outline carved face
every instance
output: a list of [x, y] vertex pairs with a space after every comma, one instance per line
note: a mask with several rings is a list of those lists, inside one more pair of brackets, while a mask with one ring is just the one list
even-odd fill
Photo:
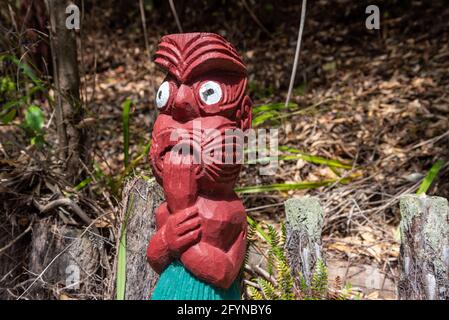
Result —
[[[194, 156], [200, 154], [217, 141], [204, 134], [209, 129], [215, 129], [224, 134], [226, 129], [238, 128], [244, 130], [249, 129], [251, 122], [251, 102], [245, 91], [247, 82], [246, 69], [241, 59], [234, 48], [219, 35], [206, 33], [189, 33], [164, 36], [160, 42], [155, 61], [160, 66], [167, 71], [168, 75], [159, 88], [156, 94], [156, 105], [160, 112], [153, 130], [153, 142], [150, 154], [155, 175], [158, 180], [162, 180], [163, 164], [163, 159], [179, 141], [173, 139], [173, 130], [181, 130], [189, 133]], [[199, 181], [199, 185], [210, 189], [216, 183], [217, 187], [230, 186], [234, 184], [240, 168], [239, 164], [227, 164], [205, 165], [200, 161], [197, 177]], [[201, 133], [194, 130], [200, 126]]]

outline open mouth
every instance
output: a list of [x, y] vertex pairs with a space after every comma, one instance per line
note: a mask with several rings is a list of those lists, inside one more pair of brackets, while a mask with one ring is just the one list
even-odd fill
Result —
[[170, 145], [170, 146], [165, 147], [162, 151], [159, 156], [159, 162], [163, 163], [166, 156], [169, 152], [173, 149], [174, 145]]

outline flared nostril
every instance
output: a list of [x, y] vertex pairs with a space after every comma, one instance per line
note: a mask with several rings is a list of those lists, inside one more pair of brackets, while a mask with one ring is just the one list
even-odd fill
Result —
[[191, 106], [187, 104], [186, 104], [175, 107], [172, 112], [172, 116], [176, 121], [181, 122], [183, 123], [194, 119], [198, 117], [198, 115], [195, 111], [194, 107]]

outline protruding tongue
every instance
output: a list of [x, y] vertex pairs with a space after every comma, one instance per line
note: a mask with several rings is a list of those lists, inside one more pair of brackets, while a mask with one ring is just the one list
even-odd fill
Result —
[[196, 172], [198, 165], [193, 163], [193, 157], [190, 153], [185, 155], [170, 151], [170, 152], [165, 155], [163, 169], [163, 186], [167, 203], [171, 212], [175, 212], [192, 206], [196, 202], [197, 196], [197, 181]]

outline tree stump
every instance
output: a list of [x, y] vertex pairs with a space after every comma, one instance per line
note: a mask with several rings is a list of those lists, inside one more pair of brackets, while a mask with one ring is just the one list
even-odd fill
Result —
[[398, 286], [398, 294], [400, 299], [427, 300], [440, 300], [449, 298], [449, 211], [447, 199], [440, 197], [432, 197], [413, 195], [406, 195], [400, 199], [401, 221], [400, 225], [401, 241], [400, 260], [401, 276]]
[[324, 212], [317, 198], [313, 197], [305, 197], [303, 198], [294, 198], [290, 199], [285, 202], [286, 218], [286, 225], [287, 237], [285, 245], [288, 259], [292, 270], [293, 275], [296, 279], [302, 276], [308, 288], [310, 287], [317, 260], [319, 259], [323, 260], [321, 252], [321, 235], [324, 219]]
[[[123, 191], [123, 202], [122, 227], [125, 222], [126, 236], [126, 277], [125, 300], [148, 300], [158, 279], [158, 275], [152, 269], [147, 261], [146, 252], [148, 243], [151, 236], [155, 231], [155, 227], [154, 211], [164, 200], [163, 189], [154, 181], [148, 181], [137, 177], [128, 182]], [[119, 230], [123, 230], [121, 226]]]
[[0, 300], [12, 300], [16, 299], [19, 290], [15, 289], [18, 278], [23, 271], [23, 261], [26, 261], [29, 250], [28, 251], [29, 243], [25, 236], [15, 241], [20, 234], [28, 235], [28, 233], [22, 233], [23, 230], [18, 230], [5, 223], [4, 225], [5, 219], [0, 224], [3, 228], [0, 234]]
[[78, 228], [57, 223], [53, 218], [47, 218], [39, 221], [33, 225], [30, 258], [29, 262], [30, 278], [33, 281], [29, 288], [28, 292], [23, 296], [33, 299], [41, 299], [60, 298], [54, 294], [65, 292], [76, 294], [82, 292], [91, 292], [95, 284], [91, 281], [90, 277], [95, 274], [99, 266], [99, 249], [88, 233]]

